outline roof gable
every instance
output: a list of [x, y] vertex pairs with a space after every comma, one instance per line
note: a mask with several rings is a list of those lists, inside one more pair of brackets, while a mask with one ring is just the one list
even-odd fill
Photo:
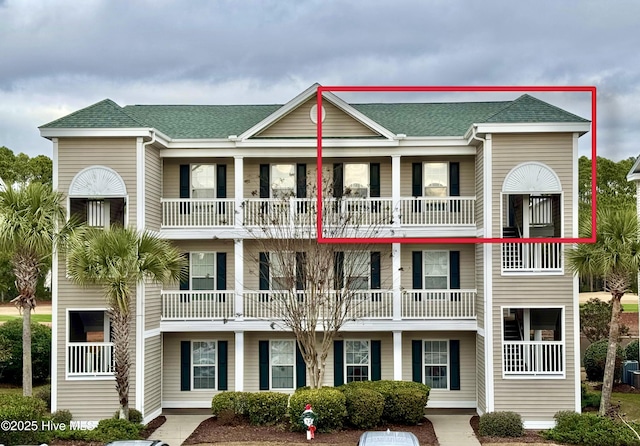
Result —
[[122, 108], [110, 99], [105, 99], [99, 102], [65, 116], [42, 126], [39, 128], [135, 128], [144, 127], [141, 123], [124, 112]]
[[524, 94], [515, 100], [510, 102], [503, 108], [491, 116], [480, 122], [493, 123], [538, 123], [579, 122], [583, 123], [589, 121], [527, 94]]

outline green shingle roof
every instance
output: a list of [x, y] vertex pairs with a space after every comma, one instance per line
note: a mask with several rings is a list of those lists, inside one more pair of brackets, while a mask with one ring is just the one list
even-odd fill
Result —
[[[121, 107], [108, 98], [98, 103], [46, 124], [40, 128], [154, 128], [173, 139], [216, 139], [241, 134], [279, 109], [283, 105], [134, 105]], [[388, 103], [350, 104], [353, 108], [395, 134], [403, 133], [409, 136], [463, 136], [473, 123], [589, 122], [589, 121], [526, 94], [513, 101], [440, 103]]]

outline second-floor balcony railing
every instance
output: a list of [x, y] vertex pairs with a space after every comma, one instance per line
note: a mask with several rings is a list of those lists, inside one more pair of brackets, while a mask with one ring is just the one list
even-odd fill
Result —
[[[383, 227], [400, 226], [409, 227], [432, 226], [475, 226], [475, 197], [403, 197], [395, 206], [392, 198], [355, 198], [345, 197], [340, 199], [328, 198], [323, 203], [324, 224], [330, 226], [335, 224], [361, 227]], [[167, 228], [227, 227], [239, 224], [246, 227], [261, 227], [267, 225], [314, 226], [317, 213], [317, 203], [315, 198], [292, 198], [288, 199], [252, 198], [243, 200], [241, 208], [236, 209], [235, 199], [166, 199], [162, 200], [162, 227]]]
[[564, 343], [561, 341], [503, 341], [503, 370], [506, 375], [555, 375], [562, 374], [564, 369], [564, 361], [563, 357]]
[[562, 272], [563, 267], [562, 260], [563, 255], [562, 244], [558, 243], [502, 243], [502, 272]]
[[113, 343], [107, 342], [71, 342], [67, 344], [68, 351], [67, 372], [68, 376], [112, 376], [114, 371], [113, 354]]
[[[347, 313], [348, 319], [391, 319], [395, 318], [408, 319], [476, 319], [476, 290], [468, 289], [444, 290], [405, 290], [399, 293], [398, 315], [394, 315], [394, 292], [390, 290], [373, 290], [352, 290], [353, 295]], [[243, 291], [242, 296], [243, 311], [240, 315], [234, 305], [236, 293], [231, 290], [225, 291], [162, 291], [162, 320], [168, 321], [209, 320], [215, 319], [220, 320], [232, 319], [238, 316], [248, 319], [275, 320], [282, 318], [285, 299], [296, 298], [300, 305], [305, 305], [305, 299], [309, 299], [307, 292], [301, 290], [291, 294], [287, 292], [270, 290], [260, 291]], [[332, 291], [330, 297], [337, 293]]]

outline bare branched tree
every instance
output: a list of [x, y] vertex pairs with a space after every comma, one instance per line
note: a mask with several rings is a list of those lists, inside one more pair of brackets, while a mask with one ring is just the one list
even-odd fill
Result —
[[[270, 185], [273, 198], [262, 200], [260, 212], [253, 216], [255, 225], [251, 231], [259, 250], [249, 256], [259, 267], [256, 271], [260, 285], [251, 304], [261, 316], [274, 322], [273, 326], [293, 333], [305, 362], [311, 388], [322, 387], [327, 357], [336, 336], [346, 323], [363, 318], [390, 315], [392, 311], [393, 299], [392, 292], [383, 290], [382, 270], [383, 256], [391, 255], [387, 247], [370, 243], [337, 244], [317, 242], [317, 187], [310, 182], [305, 185], [306, 198], [296, 198], [293, 188], [279, 187], [277, 183]], [[385, 200], [366, 197], [365, 189], [336, 191], [332, 182], [325, 180], [322, 190], [323, 236], [330, 238], [344, 238], [351, 237], [374, 238], [380, 234], [382, 226], [391, 224], [392, 210]], [[323, 176], [329, 180], [331, 176], [328, 171]]]

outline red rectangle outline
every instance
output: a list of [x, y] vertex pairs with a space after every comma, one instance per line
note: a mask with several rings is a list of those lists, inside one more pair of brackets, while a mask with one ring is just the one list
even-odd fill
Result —
[[[592, 172], [591, 195], [592, 202], [591, 209], [591, 218], [592, 236], [588, 238], [524, 238], [508, 239], [508, 243], [596, 243], [596, 184], [597, 180], [596, 163], [597, 156], [596, 147], [596, 86], [591, 86], [318, 86], [316, 95], [317, 113], [317, 184], [322, 184], [322, 95], [324, 91], [331, 92], [532, 92], [591, 92], [591, 140]], [[425, 243], [442, 243], [465, 244], [490, 243], [504, 243], [505, 238], [469, 237], [399, 237], [353, 238], [323, 237], [322, 232], [322, 188], [318, 187], [317, 204], [318, 208], [317, 221], [317, 242], [324, 243], [355, 244], [360, 243], [377, 244], [400, 243], [410, 244]]]

